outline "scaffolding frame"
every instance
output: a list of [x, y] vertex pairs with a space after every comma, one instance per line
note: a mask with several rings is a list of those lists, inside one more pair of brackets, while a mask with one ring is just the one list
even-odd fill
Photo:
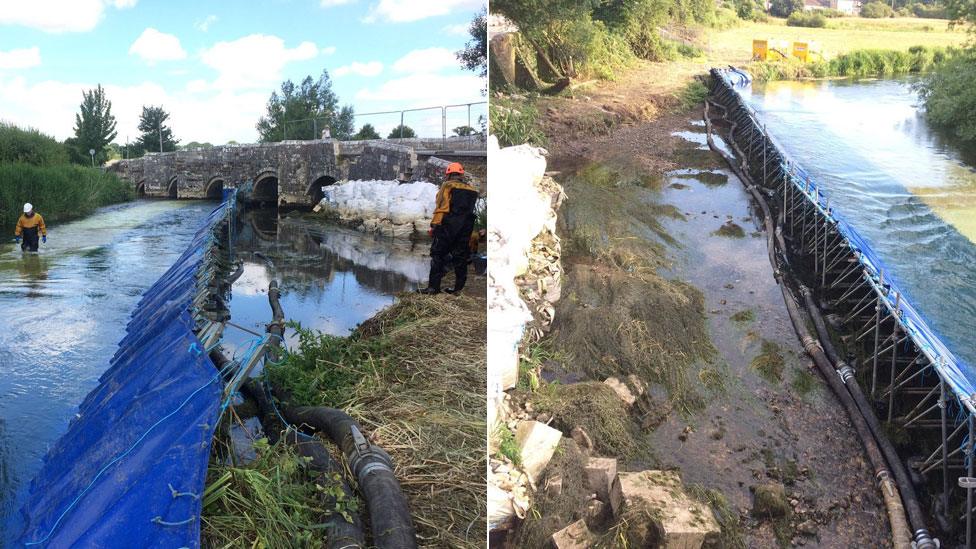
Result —
[[[894, 441], [911, 472], [924, 486], [932, 517], [942, 537], [973, 547], [974, 475], [974, 396], [967, 393], [949, 366], [961, 365], [942, 343], [935, 344], [919, 330], [918, 319], [905, 314], [909, 304], [889, 282], [883, 269], [878, 267], [850, 240], [851, 227], [842, 228], [826, 196], [802, 169], [782, 153], [761, 122], [734, 87], [732, 75], [737, 70], [712, 70], [711, 102], [726, 112], [726, 119], [735, 123], [731, 137], [745, 155], [750, 178], [765, 196], [790, 251], [785, 261], [813, 292], [828, 317], [839, 349], [847, 349], [848, 363], [855, 367], [862, 386], [870, 389], [869, 398], [889, 432], [899, 435]], [[911, 448], [913, 456], [904, 455]]]

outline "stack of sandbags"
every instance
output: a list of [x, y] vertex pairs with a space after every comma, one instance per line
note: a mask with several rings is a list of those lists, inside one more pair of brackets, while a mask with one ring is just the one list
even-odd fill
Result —
[[[552, 304], [559, 296], [559, 240], [555, 233], [557, 210], [564, 195], [561, 187], [545, 175], [546, 166], [545, 149], [525, 145], [500, 149], [496, 137], [490, 136], [488, 150], [493, 162], [489, 177], [488, 255], [491, 259], [488, 272], [488, 303], [489, 315], [488, 338], [488, 420], [492, 434], [489, 444], [493, 451], [499, 447], [497, 433], [506, 428], [522, 434], [528, 422], [510, 421], [505, 391], [515, 386], [518, 380], [519, 345], [538, 337], [532, 326], [548, 326], [552, 319]], [[525, 505], [524, 483], [511, 482], [512, 472], [506, 469], [500, 473], [496, 469], [489, 477], [489, 491], [496, 496], [489, 498], [489, 516], [492, 529], [508, 527], [513, 516], [524, 517]], [[533, 421], [534, 429], [528, 432], [539, 434], [552, 429]]]
[[341, 220], [348, 222], [364, 232], [376, 233], [396, 237], [408, 237], [414, 233], [426, 232], [432, 219], [438, 187], [431, 183], [422, 181], [406, 183], [395, 181], [367, 180], [369, 181], [349, 181], [323, 187], [324, 196], [321, 205], [337, 212]]

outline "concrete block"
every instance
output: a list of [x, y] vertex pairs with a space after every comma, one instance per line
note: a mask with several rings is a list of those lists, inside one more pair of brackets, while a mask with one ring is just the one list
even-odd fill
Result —
[[518, 426], [516, 432], [516, 442], [519, 448], [523, 470], [533, 482], [538, 480], [551, 459], [562, 437], [562, 432], [537, 421], [523, 421]]
[[617, 460], [614, 458], [590, 457], [586, 465], [585, 470], [589, 489], [596, 493], [598, 498], [603, 501], [609, 503], [610, 499], [610, 493], [613, 483], [617, 476]]
[[586, 549], [590, 547], [594, 541], [594, 537], [587, 527], [585, 521], [581, 519], [573, 523], [552, 535], [552, 545], [557, 549]]
[[646, 518], [647, 524], [633, 526], [630, 542], [642, 545], [653, 539], [658, 539], [661, 547], [667, 549], [700, 549], [705, 543], [711, 543], [720, 536], [720, 529], [710, 508], [706, 505], [690, 498], [684, 491], [679, 475], [672, 471], [643, 471], [639, 472], [619, 473], [620, 494], [623, 498], [625, 510], [631, 507], [646, 505], [649, 511], [638, 515]]

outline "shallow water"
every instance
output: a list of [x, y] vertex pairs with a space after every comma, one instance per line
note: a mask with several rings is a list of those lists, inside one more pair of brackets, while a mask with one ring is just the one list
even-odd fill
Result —
[[[0, 525], [10, 532], [18, 529], [18, 493], [25, 489], [50, 445], [62, 434], [80, 402], [94, 388], [115, 351], [131, 313], [143, 292], [162, 275], [183, 251], [215, 203], [190, 201], [140, 201], [104, 208], [82, 221], [49, 226], [49, 243], [36, 255], [22, 255], [19, 249], [0, 244], [0, 312], [5, 320], [0, 335]], [[262, 334], [271, 315], [266, 292], [272, 276], [280, 280], [285, 317], [330, 334], [345, 335], [358, 324], [393, 302], [395, 293], [414, 288], [427, 274], [426, 246], [392, 242], [343, 228], [296, 218], [279, 218], [274, 211], [246, 212], [235, 228], [235, 251], [244, 262], [245, 272], [236, 283], [230, 301], [232, 321]], [[231, 350], [248, 344], [254, 336], [236, 328], [227, 328], [224, 339]], [[253, 254], [259, 250], [274, 266]]]
[[976, 156], [929, 128], [908, 80], [880, 80], [876, 81], [778, 82], [755, 86], [742, 92], [780, 147], [811, 174], [831, 200], [831, 205], [869, 241], [891, 272], [885, 276], [893, 278], [957, 356], [976, 366], [976, 342], [972, 338], [976, 305], [976, 165]]

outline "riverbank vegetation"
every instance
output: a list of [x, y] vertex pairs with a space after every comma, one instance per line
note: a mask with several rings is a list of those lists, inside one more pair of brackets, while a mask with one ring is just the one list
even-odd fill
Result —
[[794, 59], [779, 61], [756, 61], [746, 66], [756, 81], [791, 80], [810, 78], [843, 77], [863, 78], [870, 77], [888, 77], [907, 74], [924, 74], [939, 68], [958, 54], [960, 50], [952, 48], [933, 48], [922, 46], [914, 46], [907, 51], [875, 49], [857, 50], [841, 54], [831, 59], [823, 61], [804, 62]]
[[[923, 101], [929, 122], [969, 144], [976, 143], [976, 44], [970, 42], [964, 54], [958, 56], [929, 75], [920, 83], [918, 90]], [[976, 10], [972, 2], [961, 0], [947, 0], [946, 5], [947, 13], [957, 27], [965, 27], [972, 33], [976, 28]]]
[[71, 164], [68, 147], [51, 137], [31, 129], [22, 129], [9, 124], [0, 123], [0, 226], [11, 232], [25, 202], [32, 202], [48, 223], [78, 218], [89, 214], [99, 207], [127, 200], [133, 196], [128, 186], [114, 175], [105, 173], [100, 170]]
[[[350, 337], [335, 337], [299, 328], [300, 345], [279, 364], [268, 366], [267, 375], [275, 386], [291, 393], [291, 404], [340, 407], [357, 420], [375, 443], [390, 454], [396, 466], [395, 472], [408, 499], [421, 544], [427, 546], [482, 548], [486, 534], [485, 449], [486, 323], [484, 290], [471, 289], [471, 295], [431, 297], [411, 294], [401, 296], [396, 304], [361, 325]], [[258, 460], [240, 467], [211, 466], [204, 512], [204, 538], [221, 546], [241, 539], [248, 547], [259, 540], [282, 539], [275, 531], [292, 532], [297, 524], [306, 530], [319, 512], [314, 495], [301, 487], [309, 483], [312, 476], [302, 472], [302, 461], [285, 448], [260, 446]], [[251, 512], [241, 497], [264, 488], [273, 492], [266, 499], [288, 512]], [[275, 486], [266, 486], [263, 476], [283, 479]], [[320, 531], [312, 536], [321, 542]], [[275, 547], [266, 541], [258, 546]], [[316, 546], [302, 543], [290, 546]]]

